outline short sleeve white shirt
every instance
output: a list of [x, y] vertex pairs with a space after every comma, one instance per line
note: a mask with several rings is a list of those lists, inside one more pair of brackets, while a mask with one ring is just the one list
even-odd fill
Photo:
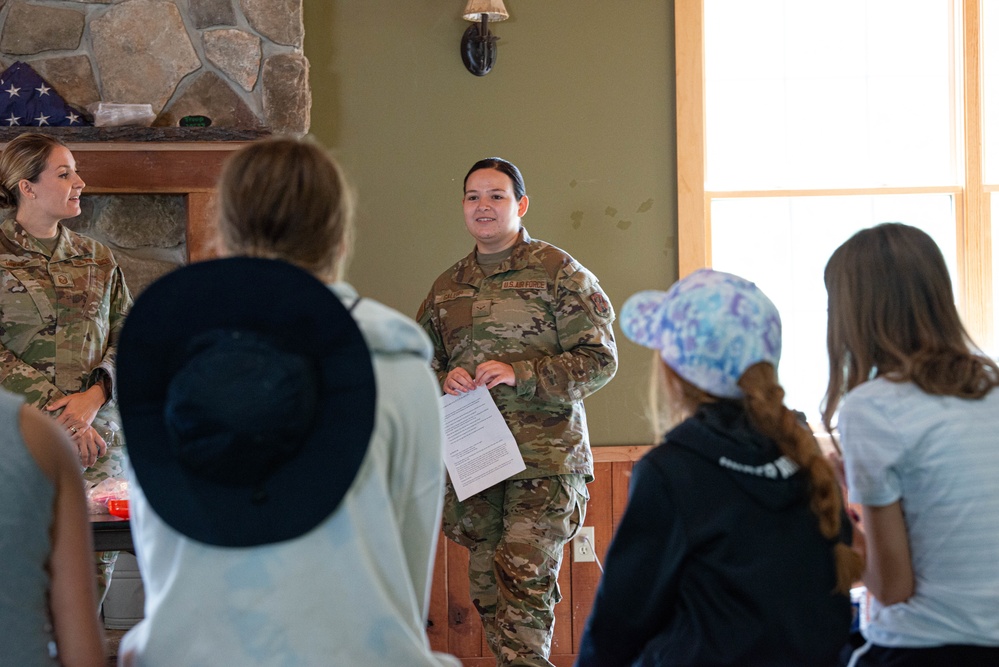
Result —
[[846, 396], [840, 409], [839, 426], [851, 502], [878, 507], [901, 501], [908, 533], [915, 578], [915, 593], [908, 601], [885, 607], [873, 599], [870, 623], [864, 633], [867, 639], [880, 646], [917, 647], [951, 644], [999, 645], [999, 390], [978, 401], [926, 394], [912, 383], [898, 383], [879, 378], [859, 386]]

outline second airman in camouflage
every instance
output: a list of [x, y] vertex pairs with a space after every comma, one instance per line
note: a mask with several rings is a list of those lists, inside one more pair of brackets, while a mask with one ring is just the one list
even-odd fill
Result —
[[[121, 272], [108, 248], [63, 226], [60, 221], [80, 214], [79, 196], [84, 184], [76, 171], [74, 157], [62, 142], [50, 136], [26, 133], [10, 141], [0, 157], [0, 208], [12, 209], [0, 223], [0, 383], [6, 390], [23, 395], [28, 403], [50, 414], [67, 430], [78, 449], [88, 486], [123, 474], [124, 444], [114, 393], [116, 342], [131, 300]], [[117, 552], [102, 552], [97, 558], [99, 594], [104, 595]]]

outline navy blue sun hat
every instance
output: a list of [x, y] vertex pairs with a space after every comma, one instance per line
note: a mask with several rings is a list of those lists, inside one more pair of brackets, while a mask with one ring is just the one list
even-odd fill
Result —
[[118, 397], [130, 461], [139, 485], [153, 510], [173, 529], [199, 542], [224, 547], [249, 547], [289, 540], [309, 532], [336, 510], [354, 479], [367, 450], [374, 426], [376, 389], [369, 350], [352, 316], [330, 289], [302, 269], [280, 260], [241, 257], [200, 262], [177, 270], [156, 281], [142, 293], [127, 316], [118, 345], [117, 369]]

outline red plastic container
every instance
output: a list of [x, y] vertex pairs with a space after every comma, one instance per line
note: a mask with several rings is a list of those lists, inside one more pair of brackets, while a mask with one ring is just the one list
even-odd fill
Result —
[[108, 500], [108, 510], [111, 515], [127, 519], [129, 518], [129, 500]]

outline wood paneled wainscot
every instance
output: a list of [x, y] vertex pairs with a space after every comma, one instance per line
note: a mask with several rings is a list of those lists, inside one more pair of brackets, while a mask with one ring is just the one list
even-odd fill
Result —
[[[433, 649], [458, 656], [466, 667], [493, 667], [496, 661], [485, 642], [479, 617], [470, 599], [467, 575], [468, 551], [439, 535], [427, 632]], [[608, 546], [625, 508], [632, 466], [650, 447], [594, 447], [595, 479], [588, 486], [590, 497], [584, 525], [594, 527], [596, 556], [603, 561]], [[573, 562], [571, 543], [565, 550], [558, 583], [564, 599], [556, 606], [556, 621], [550, 660], [558, 667], [570, 667], [574, 662], [579, 642], [592, 605], [600, 578], [600, 571], [596, 562]]]

